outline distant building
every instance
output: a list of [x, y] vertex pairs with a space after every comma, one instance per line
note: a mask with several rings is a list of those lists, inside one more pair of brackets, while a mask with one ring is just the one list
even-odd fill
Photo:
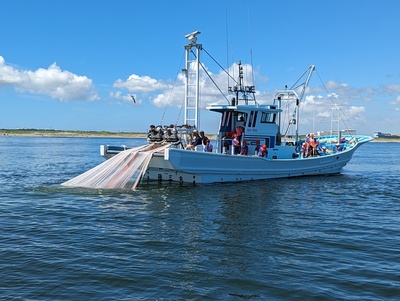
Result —
[[376, 138], [400, 138], [400, 136], [396, 135], [393, 135], [389, 133], [385, 133], [377, 131], [376, 130], [373, 134], [373, 137]]

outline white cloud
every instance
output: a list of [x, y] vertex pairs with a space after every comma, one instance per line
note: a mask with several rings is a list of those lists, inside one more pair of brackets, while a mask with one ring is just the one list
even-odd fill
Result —
[[0, 58], [0, 85], [8, 85], [17, 84], [21, 82], [20, 72], [19, 72], [10, 66], [7, 66], [3, 57], [1, 55]]
[[127, 102], [137, 104], [141, 104], [141, 99], [138, 99], [136, 95], [137, 94], [123, 94], [123, 92], [121, 91], [118, 91], [114, 92], [110, 92], [109, 95], [111, 98], [116, 99], [123, 102]]
[[164, 83], [163, 81], [154, 79], [148, 76], [140, 76], [132, 73], [126, 81], [119, 79], [113, 84], [113, 87], [118, 88], [124, 88], [131, 92], [135, 92], [144, 93], [170, 89], [172, 87], [169, 85]]
[[[357, 88], [353, 87], [347, 83], [342, 83], [331, 80], [324, 84], [308, 87], [300, 109], [300, 122], [302, 126], [302, 131], [318, 129], [329, 130], [332, 126], [331, 118], [334, 111], [335, 103], [340, 108], [339, 112], [340, 124], [342, 127], [357, 128], [366, 124], [366, 109], [363, 103], [372, 101], [376, 95], [383, 93], [370, 87]], [[185, 75], [180, 73], [173, 84], [168, 84], [164, 81], [146, 76], [131, 75], [126, 81], [119, 80], [114, 83], [114, 87], [122, 90], [117, 93], [112, 94], [114, 98], [121, 100], [130, 101], [129, 97], [129, 93], [135, 93], [136, 99], [148, 100], [155, 106], [160, 108], [169, 106], [182, 107], [184, 104], [184, 91]], [[206, 69], [210, 76], [208, 76], [202, 69], [200, 73], [200, 108], [204, 109], [208, 105], [212, 103], [229, 103], [233, 95], [227, 94], [228, 86], [235, 86], [235, 81], [231, 78], [228, 79], [226, 72], [222, 70], [215, 74]], [[257, 91], [256, 94], [258, 103], [262, 104], [271, 102], [276, 91]], [[254, 85], [250, 82], [246, 82], [246, 78], [252, 78], [253, 72], [251, 65], [242, 65], [245, 77], [245, 85]], [[234, 75], [234, 79], [237, 80], [238, 68], [236, 62], [226, 71]], [[294, 112], [294, 101], [284, 109], [288, 109], [288, 116], [283, 118], [291, 119]], [[214, 83], [217, 85], [226, 96], [224, 97]], [[253, 76], [257, 79], [258, 74], [256, 72]], [[399, 97], [395, 102], [400, 102]]]
[[338, 95], [340, 95], [340, 101], [347, 103], [352, 101], [356, 101], [371, 102], [377, 92], [374, 88], [370, 87], [356, 88], [351, 86], [347, 83], [341, 83], [331, 80], [329, 80], [323, 85], [317, 87], [313, 87], [308, 90], [308, 94], [329, 94], [331, 98], [337, 98]]
[[[168, 84], [161, 80], [155, 79], [148, 76], [141, 76], [134, 74], [130, 75], [126, 81], [118, 80], [113, 84], [114, 88], [124, 89], [131, 93], [137, 93], [137, 99], [142, 99], [145, 94], [156, 107], [164, 107], [167, 105], [179, 107], [184, 105], [184, 94], [185, 76], [183, 73], [179, 73], [174, 83], [175, 84]], [[228, 85], [228, 76], [222, 69], [218, 74], [213, 74], [208, 70], [206, 69], [210, 76], [208, 76], [204, 70], [201, 70], [199, 79], [200, 91], [200, 107], [204, 108], [211, 103], [227, 103], [232, 98], [228, 95], [226, 100], [216, 86], [221, 87], [222, 92], [226, 94]], [[251, 74], [252, 70], [250, 65], [242, 65], [245, 73]], [[114, 93], [110, 95], [115, 98], [121, 100], [122, 98], [122, 93], [121, 91], [118, 94]], [[229, 69], [237, 71], [238, 69], [237, 64], [235, 64]], [[229, 84], [232, 87], [235, 83], [231, 78]], [[245, 81], [245, 85], [251, 85], [251, 84]], [[236, 72], [230, 72], [233, 74]]]
[[121, 101], [132, 102], [133, 100], [130, 95], [134, 95], [136, 102], [140, 104], [143, 102], [143, 97], [148, 98], [148, 94], [152, 100], [151, 100], [154, 105], [160, 107], [165, 106], [166, 101], [163, 93], [152, 95], [155, 93], [160, 92], [166, 92], [170, 91], [174, 87], [161, 80], [154, 79], [149, 76], [140, 76], [135, 74], [131, 74], [126, 81], [119, 79], [113, 83], [113, 87], [126, 90], [130, 93], [124, 95], [122, 91], [112, 92], [110, 94], [111, 97]]
[[[330, 93], [320, 87], [309, 88], [309, 92], [315, 94], [307, 94], [301, 103], [300, 110], [300, 122], [303, 132], [322, 130], [329, 130], [333, 127], [337, 127], [339, 122], [341, 128], [355, 128], [359, 124], [365, 123], [365, 106], [356, 106], [348, 101], [356, 96], [351, 95], [357, 91], [346, 84], [339, 84], [332, 81], [325, 87], [336, 88], [335, 92]], [[289, 110], [289, 112], [294, 112], [294, 103]], [[336, 93], [337, 89], [341, 91], [341, 94]]]
[[327, 81], [326, 85], [325, 85], [328, 90], [333, 90], [338, 91], [336, 90], [341, 90], [349, 88], [349, 85], [346, 83], [338, 83], [332, 80], [328, 80], [330, 81]]
[[400, 105], [400, 95], [398, 96], [397, 97], [394, 101], [390, 101], [389, 104], [392, 105]]
[[400, 84], [389, 84], [385, 86], [386, 91], [390, 93], [400, 93]]
[[72, 100], [95, 100], [100, 99], [94, 91], [94, 87], [91, 80], [85, 76], [79, 76], [68, 71], [63, 71], [55, 62], [46, 69], [40, 68], [35, 71], [27, 70], [19, 70], [7, 65], [3, 57], [0, 55], [0, 85], [13, 85], [18, 92], [23, 93], [27, 92], [33, 94], [47, 95], [54, 99], [65, 101]]

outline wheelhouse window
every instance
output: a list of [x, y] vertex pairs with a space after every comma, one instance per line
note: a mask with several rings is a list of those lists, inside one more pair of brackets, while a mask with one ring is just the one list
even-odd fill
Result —
[[232, 117], [232, 112], [226, 111], [227, 112], [223, 112], [221, 119], [221, 132], [228, 132], [232, 130], [232, 122], [231, 115]]
[[236, 118], [236, 122], [245, 122], [246, 120], [246, 114], [244, 113], [239, 112], [238, 114], [237, 112]]
[[274, 113], [269, 113], [263, 112], [261, 118], [261, 123], [273, 123], [275, 122], [275, 118], [276, 114]]

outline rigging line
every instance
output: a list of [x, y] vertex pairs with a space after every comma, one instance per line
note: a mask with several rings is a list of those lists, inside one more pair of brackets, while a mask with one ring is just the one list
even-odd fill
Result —
[[[323, 81], [320, 75], [319, 74], [317, 69], [315, 69], [316, 72], [319, 79], [321, 83], [328, 95], [330, 95], [330, 93], [323, 82]], [[332, 97], [329, 96], [330, 99], [333, 104], [334, 104], [333, 99], [332, 101]]]
[[[183, 53], [180, 64], [179, 65], [178, 70], [176, 74], [173, 86], [169, 94], [166, 106], [165, 107], [164, 112], [163, 112], [160, 124], [162, 125], [163, 124], [163, 120], [165, 116], [167, 108], [169, 107], [170, 103], [171, 96], [174, 88], [175, 88], [179, 71], [181, 68], [184, 56], [184, 54]], [[180, 116], [180, 113], [179, 114]]]
[[335, 104], [335, 103], [333, 99], [334, 98], [330, 96], [331, 93], [329, 91], [326, 87], [320, 75], [319, 74], [317, 69], [315, 69], [315, 70], [320, 81], [325, 90], [328, 95], [329, 100], [331, 101], [334, 106]]
[[175, 125], [177, 125], [180, 118], [182, 111], [182, 107], [183, 107], [181, 104], [180, 109], [176, 120]]
[[[349, 127], [346, 121], [350, 124], [350, 127], [352, 127], [352, 124], [350, 120], [348, 119], [346, 115], [340, 107], [337, 107], [341, 114], [339, 114], [338, 118], [344, 123], [345, 127]], [[332, 108], [321, 118], [320, 123], [321, 125], [325, 119], [330, 115], [332, 115], [332, 112], [333, 108]], [[346, 120], [341, 117], [342, 114], [346, 119]]]
[[300, 87], [306, 84], [304, 83], [306, 82], [304, 82], [300, 84], [295, 87], [292, 86], [290, 90], [295, 90]]
[[[307, 72], [308, 72], [309, 68], [298, 78], [298, 79], [292, 86], [290, 89], [290, 90], [294, 90], [295, 84], [296, 86], [298, 82], [304, 77]], [[302, 85], [304, 85], [304, 83], [302, 84], [297, 86], [296, 88]]]
[[324, 83], [317, 69], [315, 69], [316, 72], [318, 77], [320, 80], [320, 81], [324, 88], [327, 93], [329, 94], [329, 92]]
[[327, 113], [326, 111], [326, 113], [322, 118], [320, 121], [320, 125], [326, 117], [327, 117], [330, 112], [329, 110]]
[[[319, 74], [317, 69], [315, 69], [315, 70], [320, 81], [325, 90], [328, 95], [330, 94], [328, 90], [322, 80], [321, 76]], [[324, 120], [329, 114], [331, 110], [329, 111], [324, 115], [320, 121], [320, 125]], [[332, 97], [329, 97], [332, 103], [334, 104], [333, 99], [332, 101]]]
[[218, 89], [221, 94], [226, 100], [228, 103], [228, 104], [230, 103], [226, 96], [225, 95], [219, 87], [215, 82], [207, 71], [202, 63], [200, 63], [200, 67], [201, 66], [203, 70], [207, 75], [213, 83], [217, 89]]
[[343, 110], [339, 107], [339, 111], [340, 111], [346, 120], [343, 119], [342, 117], [341, 119], [345, 125], [347, 127], [348, 127], [346, 123], [346, 121], [347, 120], [351, 126], [352, 128], [352, 124], [351, 121], [347, 116]]
[[239, 84], [234, 78], [216, 61], [204, 48], [203, 46], [202, 49], [217, 65], [232, 79], [236, 84]]
[[[212, 78], [205, 68], [203, 64], [204, 63], [200, 63], [200, 67], [201, 66], [203, 70], [207, 75], [224, 98], [227, 100], [228, 104], [230, 103], [226, 96], [225, 95], [219, 87]], [[237, 84], [238, 84], [236, 80], [218, 63], [202, 46], [202, 49], [217, 65]], [[192, 54], [196, 57], [195, 53], [192, 50]]]
[[[335, 104], [332, 97], [328, 95], [330, 95], [331, 94], [326, 87], [320, 75], [319, 74], [317, 69], [314, 70], [316, 71], [318, 78], [319, 78], [322, 85], [327, 93], [329, 98], [332, 103], [332, 104], [336, 105]], [[343, 110], [339, 107], [339, 110], [345, 118], [349, 123], [352, 128], [352, 124], [351, 121], [347, 116]], [[348, 126], [343, 118], [339, 118], [345, 123], [346, 128]]]
[[252, 48], [250, 48], [250, 54], [251, 64], [252, 70], [251, 69], [252, 76], [252, 80], [254, 86], [255, 84], [254, 72], [253, 57]]

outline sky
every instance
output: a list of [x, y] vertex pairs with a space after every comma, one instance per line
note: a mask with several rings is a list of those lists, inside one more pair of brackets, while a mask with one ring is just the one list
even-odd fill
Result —
[[[0, 129], [34, 128], [41, 129], [128, 132], [146, 132], [150, 124], [182, 124], [184, 112], [183, 84], [184, 47], [188, 42], [184, 35], [197, 30], [201, 31], [196, 42], [201, 43], [211, 58], [202, 53], [203, 64], [224, 93], [229, 84], [221, 66], [227, 70], [234, 70], [239, 59], [245, 68], [245, 82], [256, 86], [258, 103], [270, 103], [277, 90], [292, 86], [311, 64], [316, 66], [301, 106], [300, 132], [327, 130], [332, 124], [330, 117], [334, 103], [340, 107], [342, 127], [356, 129], [359, 134], [371, 135], [375, 131], [400, 135], [400, 0], [341, 0], [331, 1], [309, 0], [241, 0], [163, 1], [105, 0], [65, 1], [43, 0], [2, 0], [0, 12]], [[201, 100], [201, 128], [208, 133], [216, 133], [220, 116], [205, 109], [208, 104], [225, 100], [206, 75], [202, 73], [200, 94]]]

